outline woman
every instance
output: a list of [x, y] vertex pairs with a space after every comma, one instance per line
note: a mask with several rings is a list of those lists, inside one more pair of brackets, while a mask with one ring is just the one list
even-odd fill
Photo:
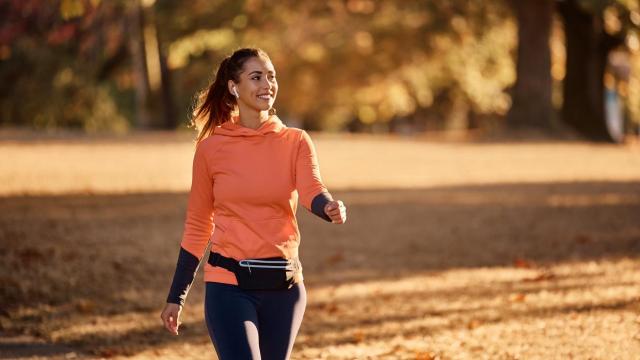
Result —
[[295, 215], [298, 201], [307, 209], [327, 221], [337, 224], [346, 222], [346, 208], [341, 201], [333, 199], [322, 182], [314, 147], [308, 134], [303, 130], [286, 127], [275, 114], [273, 106], [278, 89], [274, 67], [266, 53], [259, 49], [243, 48], [222, 60], [213, 82], [199, 98], [193, 121], [200, 130], [193, 161], [192, 183], [188, 201], [186, 218], [176, 270], [165, 308], [161, 315], [165, 327], [173, 334], [178, 335], [179, 316], [199, 263], [210, 239], [211, 253], [205, 267], [205, 319], [212, 342], [220, 359], [285, 359], [289, 357], [306, 308], [306, 296], [298, 253], [300, 235]]

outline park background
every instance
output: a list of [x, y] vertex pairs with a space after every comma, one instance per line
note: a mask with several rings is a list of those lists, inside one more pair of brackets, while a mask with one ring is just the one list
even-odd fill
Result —
[[309, 130], [316, 144], [324, 183], [348, 206], [349, 221], [343, 226], [329, 225], [300, 208], [301, 252], [310, 299], [293, 355], [294, 359], [469, 359], [562, 358], [633, 359], [640, 351], [640, 142], [640, 4], [635, 0], [407, 1], [333, 0], [329, 1], [5, 0], [0, 2], [0, 247], [0, 358], [215, 358], [202, 317], [202, 274], [198, 275], [185, 307], [180, 337], [173, 337], [162, 328], [159, 318], [177, 258], [190, 182], [195, 133], [189, 122], [196, 94], [212, 80], [217, 64], [237, 47], [256, 46], [268, 52], [277, 70], [280, 89], [275, 107], [286, 125]]

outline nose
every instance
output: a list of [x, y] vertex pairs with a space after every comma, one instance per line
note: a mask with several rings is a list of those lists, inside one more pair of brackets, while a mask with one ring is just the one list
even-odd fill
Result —
[[270, 85], [272, 84], [266, 84], [265, 86], [260, 89], [260, 92], [264, 94], [267, 94], [272, 95], [274, 92], [274, 88]]
[[277, 86], [277, 81], [275, 77], [264, 76], [264, 80], [269, 88], [271, 88], [275, 86]]
[[272, 89], [274, 84], [269, 79], [265, 79], [264, 87], [266, 90], [270, 90]]

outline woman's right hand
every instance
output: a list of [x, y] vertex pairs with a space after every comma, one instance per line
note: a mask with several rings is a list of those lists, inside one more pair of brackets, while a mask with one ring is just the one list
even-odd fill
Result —
[[325, 203], [324, 211], [331, 220], [332, 223], [337, 224], [344, 224], [347, 218], [346, 207], [342, 201], [338, 200], [333, 200]]
[[182, 306], [178, 304], [171, 303], [167, 303], [160, 316], [163, 322], [165, 328], [174, 335], [178, 335], [178, 330], [180, 323], [179, 318], [182, 310]]

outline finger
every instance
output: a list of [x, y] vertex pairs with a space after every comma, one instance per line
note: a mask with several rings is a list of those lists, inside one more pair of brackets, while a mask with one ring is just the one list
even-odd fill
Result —
[[170, 313], [167, 317], [166, 321], [165, 326], [170, 333], [177, 335], [177, 332], [174, 323], [175, 316], [171, 314]]
[[177, 316], [173, 315], [171, 317], [171, 326], [173, 331], [177, 334], [178, 325], [177, 324]]
[[331, 211], [326, 213], [329, 217], [333, 217], [332, 218], [340, 215], [340, 212], [338, 211]]
[[162, 320], [164, 320], [164, 326], [166, 329], [168, 331], [172, 333], [173, 333], [173, 329], [172, 331], [170, 321], [168, 317], [166, 317]]

